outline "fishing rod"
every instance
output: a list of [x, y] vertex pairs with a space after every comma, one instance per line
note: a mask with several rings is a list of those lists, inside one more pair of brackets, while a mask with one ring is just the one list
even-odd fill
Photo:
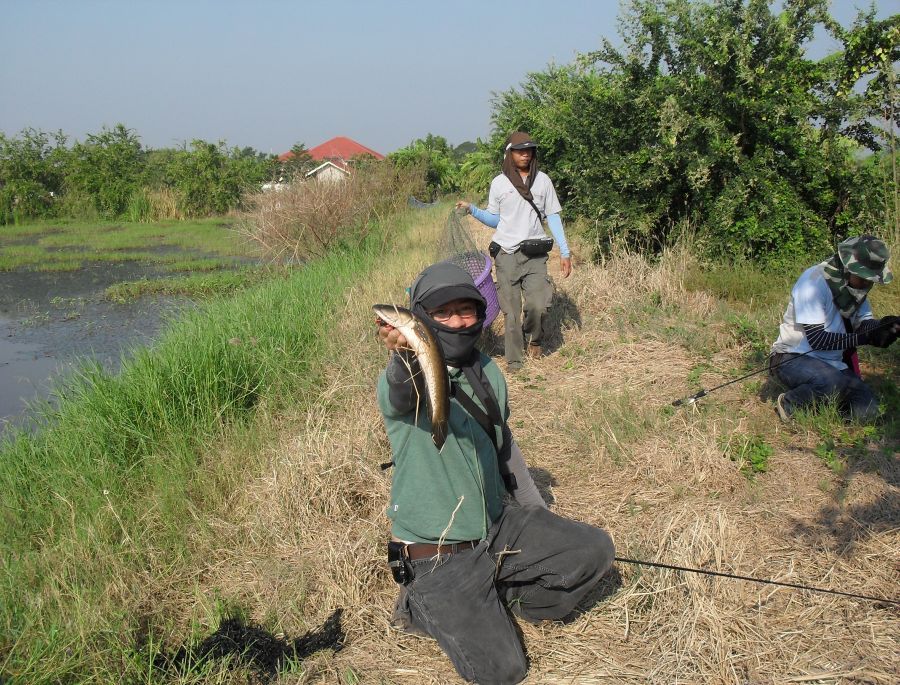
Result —
[[763, 584], [768, 584], [790, 588], [807, 590], [815, 592], [831, 594], [869, 601], [900, 606], [900, 600], [895, 600], [879, 597], [846, 592], [793, 583], [764, 579], [741, 575], [724, 573], [705, 569], [685, 567], [655, 562], [636, 560], [617, 556], [613, 558], [618, 562], [675, 570], [748, 581]]
[[799, 355], [775, 364], [768, 364], [761, 368], [742, 376], [709, 389], [702, 389], [698, 392], [688, 397], [676, 400], [672, 402], [672, 406], [691, 405], [701, 398], [715, 391], [735, 383], [763, 372], [772, 370], [807, 355], [814, 351], [812, 349], [804, 353], [798, 354]]
[[[763, 372], [764, 371], [770, 371], [783, 365], [787, 364], [807, 355], [817, 350], [810, 349], [806, 352], [800, 353], [795, 356], [776, 364], [768, 363], [764, 366], [740, 377], [726, 382], [709, 389], [702, 389], [698, 392], [690, 396], [673, 401], [672, 406], [690, 405], [695, 403], [701, 398], [715, 391]], [[891, 320], [872, 327], [867, 333], [871, 333], [885, 326], [896, 325], [897, 321]]]

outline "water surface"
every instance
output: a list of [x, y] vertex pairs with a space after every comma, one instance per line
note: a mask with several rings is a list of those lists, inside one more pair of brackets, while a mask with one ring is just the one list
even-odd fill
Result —
[[159, 334], [166, 322], [189, 302], [188, 298], [150, 297], [125, 304], [117, 304], [106, 300], [103, 295], [106, 288], [116, 283], [144, 278], [154, 279], [173, 275], [147, 264], [125, 262], [92, 264], [77, 271], [45, 272], [24, 271], [0, 272], [0, 434], [10, 425], [27, 426], [30, 403], [51, 399], [52, 382], [82, 360], [93, 359], [112, 372], [117, 369], [124, 354], [135, 345], [149, 345]]

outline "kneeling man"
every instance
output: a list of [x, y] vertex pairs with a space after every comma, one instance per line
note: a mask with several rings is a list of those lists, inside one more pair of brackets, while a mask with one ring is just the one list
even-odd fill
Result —
[[891, 283], [892, 274], [888, 266], [889, 251], [884, 242], [872, 236], [866, 235], [843, 240], [831, 258], [806, 270], [793, 286], [790, 302], [784, 315], [770, 361], [772, 374], [789, 389], [777, 397], [777, 413], [786, 422], [794, 412], [826, 397], [836, 398], [842, 411], [859, 420], [867, 421], [878, 417], [878, 403], [874, 393], [860, 377], [856, 349], [861, 344], [888, 348], [900, 334], [900, 317], [892, 316], [875, 319], [867, 297], [873, 285]]

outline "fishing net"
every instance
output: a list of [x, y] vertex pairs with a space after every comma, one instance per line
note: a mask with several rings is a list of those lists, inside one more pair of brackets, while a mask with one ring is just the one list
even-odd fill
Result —
[[469, 230], [462, 220], [461, 215], [453, 209], [448, 216], [444, 233], [439, 243], [437, 259], [448, 261], [466, 270], [472, 277], [477, 288], [487, 302], [487, 310], [485, 326], [489, 326], [497, 316], [500, 310], [496, 287], [492, 277], [492, 269], [493, 263], [489, 255], [478, 250]]
[[434, 206], [438, 203], [436, 201], [430, 202], [425, 202], [420, 200], [414, 196], [408, 196], [408, 205], [411, 207], [420, 209], [425, 208], [429, 208]]

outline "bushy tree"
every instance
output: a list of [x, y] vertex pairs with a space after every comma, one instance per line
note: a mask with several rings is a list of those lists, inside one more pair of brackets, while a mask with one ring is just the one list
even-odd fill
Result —
[[266, 155], [246, 154], [237, 148], [229, 150], [223, 141], [215, 144], [200, 140], [193, 140], [190, 150], [177, 151], [167, 169], [167, 180], [177, 192], [181, 211], [188, 216], [202, 216], [212, 214], [222, 214], [239, 205], [243, 193], [249, 189], [256, 189], [267, 179], [270, 160]]
[[459, 182], [461, 190], [469, 197], [486, 197], [491, 180], [499, 173], [503, 156], [502, 147], [498, 147], [496, 139], [493, 143], [483, 141], [479, 138], [474, 145], [474, 149], [461, 158], [459, 169]]
[[[575, 64], [530, 74], [520, 87], [500, 94], [494, 101], [495, 144], [514, 128], [529, 131], [541, 145], [542, 164], [551, 171], [569, 213], [585, 217], [598, 250], [615, 237], [649, 249], [667, 243], [683, 225], [699, 230], [710, 253], [732, 260], [787, 258], [825, 250], [830, 242], [848, 233], [874, 229], [882, 222], [881, 205], [872, 191], [871, 178], [858, 158], [861, 143], [875, 150], [885, 135], [870, 123], [885, 82], [885, 66], [898, 59], [897, 18], [877, 23], [872, 12], [861, 14], [852, 28], [844, 32], [828, 14], [826, 0], [787, 0], [777, 15], [765, 0], [633, 0], [622, 18], [623, 48], [605, 41], [601, 50], [581, 57]], [[806, 47], [818, 25], [845, 44], [846, 50], [818, 62], [806, 57]], [[856, 84], [872, 77], [864, 90]]]
[[315, 163], [305, 145], [299, 142], [293, 145], [290, 151], [290, 157], [280, 162], [273, 166], [273, 176], [272, 180], [278, 181], [289, 182], [296, 180], [302, 180], [308, 172], [315, 168]]
[[67, 169], [65, 184], [67, 194], [78, 193], [102, 215], [109, 217], [119, 216], [125, 211], [131, 198], [139, 190], [143, 164], [142, 148], [136, 132], [118, 123], [113, 129], [103, 128], [98, 134], [89, 134], [84, 142], [76, 142], [72, 149], [70, 163]]
[[0, 132], [0, 223], [7, 223], [20, 219], [45, 216], [53, 213], [55, 201], [61, 194], [69, 152], [66, 146], [66, 137], [61, 131], [51, 134], [27, 127], [15, 137], [9, 138]]
[[416, 139], [411, 144], [388, 155], [388, 159], [400, 169], [419, 168], [424, 175], [426, 192], [430, 200], [442, 194], [458, 191], [458, 169], [453, 150], [444, 137], [434, 135], [429, 133], [424, 139]]

